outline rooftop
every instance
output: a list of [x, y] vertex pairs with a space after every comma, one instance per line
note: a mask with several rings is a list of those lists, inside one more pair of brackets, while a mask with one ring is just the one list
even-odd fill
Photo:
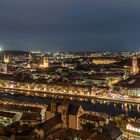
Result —
[[78, 118], [83, 119], [93, 121], [97, 121], [95, 122], [100, 121], [104, 121], [106, 120], [102, 117], [93, 115], [94, 114], [84, 114]]
[[26, 112], [39, 113], [41, 112], [41, 108], [37, 107], [33, 107], [26, 105], [28, 106], [24, 105], [26, 106], [21, 105], [11, 104], [6, 104], [0, 103], [0, 107], [1, 109], [10, 110], [14, 110], [22, 112]]
[[17, 114], [14, 113], [2, 111], [0, 111], [0, 116], [6, 117], [8, 118], [12, 118]]
[[136, 75], [132, 76], [129, 78], [116, 84], [116, 86], [118, 86], [127, 87], [131, 89], [132, 88], [140, 88], [140, 73], [139, 73]]
[[37, 120], [35, 121], [40, 120], [41, 120], [41, 115], [40, 114], [28, 113], [23, 113], [21, 119], [22, 120]]
[[140, 122], [133, 122], [129, 123], [130, 125], [136, 128], [140, 128]]
[[106, 136], [112, 137], [110, 138], [113, 140], [120, 136], [121, 134], [122, 136], [122, 133], [118, 127], [115, 127], [117, 126], [112, 123], [108, 123], [110, 124], [105, 125], [103, 129], [103, 134]]
[[61, 116], [62, 115], [58, 114], [56, 116], [48, 120], [41, 124], [40, 125], [40, 126], [44, 131], [45, 132], [52, 128], [56, 125], [62, 122], [61, 120]]

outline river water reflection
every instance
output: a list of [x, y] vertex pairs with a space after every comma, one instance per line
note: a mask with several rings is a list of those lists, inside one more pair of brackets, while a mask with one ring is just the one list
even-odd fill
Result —
[[[92, 103], [88, 102], [74, 101], [70, 101], [70, 103], [78, 105], [80, 105], [85, 109], [91, 111], [101, 112], [105, 112], [112, 116], [122, 114], [128, 115], [129, 117], [133, 117], [140, 118], [140, 105], [128, 104], [124, 103], [126, 104], [119, 103], [105, 102], [100, 102]], [[50, 100], [46, 98], [34, 97], [17, 96], [15, 96], [8, 94], [0, 94], [0, 98], [6, 98], [15, 100], [20, 101], [27, 101], [36, 103], [45, 104], [49, 104]], [[59, 100], [58, 102], [60, 102]]]

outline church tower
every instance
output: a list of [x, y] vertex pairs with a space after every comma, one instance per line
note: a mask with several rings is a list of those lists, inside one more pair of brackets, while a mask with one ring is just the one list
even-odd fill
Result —
[[10, 61], [10, 55], [8, 54], [4, 54], [3, 59], [3, 63], [0, 64], [0, 73], [4, 73], [7, 74], [8, 72], [8, 64]]
[[136, 75], [139, 71], [138, 63], [137, 60], [137, 56], [133, 56], [132, 58], [132, 62], [131, 73], [132, 75]]
[[47, 57], [44, 57], [43, 62], [43, 66], [44, 68], [48, 68], [49, 66], [49, 61]]
[[8, 63], [10, 62], [10, 55], [8, 54], [4, 54], [3, 61], [3, 62], [7, 64]]
[[69, 120], [69, 116], [68, 112], [69, 108], [69, 102], [66, 100], [64, 100], [62, 104], [62, 109], [61, 118], [63, 122], [63, 126], [64, 128], [68, 128]]
[[42, 62], [39, 66], [42, 68], [48, 68], [49, 66], [49, 61], [47, 57], [43, 57], [43, 61]]
[[51, 110], [51, 114], [52, 112], [55, 116], [56, 110], [57, 112], [57, 107], [56, 102], [53, 98], [51, 102], [51, 108], [50, 106]]

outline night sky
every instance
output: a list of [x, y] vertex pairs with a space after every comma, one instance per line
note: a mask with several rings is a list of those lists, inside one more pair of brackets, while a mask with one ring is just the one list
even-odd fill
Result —
[[140, 51], [140, 0], [0, 0], [0, 46], [4, 49], [29, 50], [34, 50], [57, 51]]

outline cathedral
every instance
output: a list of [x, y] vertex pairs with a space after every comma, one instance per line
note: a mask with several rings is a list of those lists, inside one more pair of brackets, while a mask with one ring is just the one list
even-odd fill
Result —
[[[46, 114], [46, 120], [49, 120], [54, 117], [58, 115], [56, 114], [60, 114], [60, 116], [62, 123], [62, 128], [70, 128], [78, 130], [82, 129], [82, 125], [86, 123], [87, 122], [89, 122], [89, 120], [92, 119], [90, 122], [93, 123], [98, 123], [97, 126], [98, 127], [99, 125], [102, 126], [106, 123], [107, 123], [108, 115], [104, 113], [99, 113], [91, 111], [88, 111], [80, 105], [74, 105], [69, 103], [69, 101], [65, 100], [63, 100], [61, 104], [57, 103], [54, 99], [51, 102], [51, 103], [48, 107]], [[105, 118], [103, 119], [99, 119], [101, 120], [96, 122], [96, 119], [94, 118]], [[82, 121], [88, 116], [89, 118], [86, 120], [88, 121]], [[84, 119], [82, 118], [83, 116], [84, 118]]]
[[47, 57], [44, 57], [43, 59], [43, 63], [41, 64], [40, 65], [41, 68], [48, 68], [49, 66], [49, 61]]
[[10, 62], [10, 55], [8, 54], [4, 54], [3, 60], [1, 64], [0, 62], [0, 73], [8, 74], [8, 65]]

